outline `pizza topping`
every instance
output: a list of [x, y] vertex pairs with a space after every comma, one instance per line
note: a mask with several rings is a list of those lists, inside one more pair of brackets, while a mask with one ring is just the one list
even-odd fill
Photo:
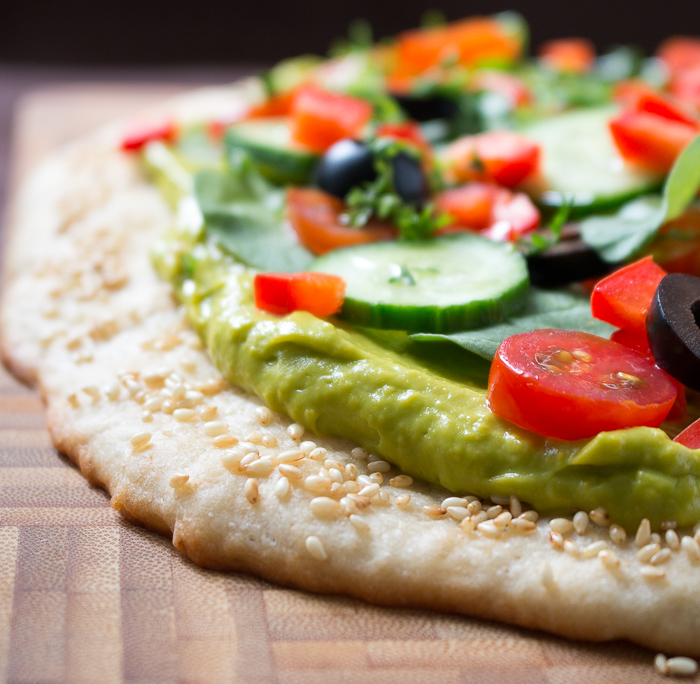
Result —
[[344, 199], [352, 188], [366, 182], [372, 182], [376, 177], [377, 173], [374, 166], [374, 156], [368, 146], [350, 138], [346, 138], [337, 142], [326, 151], [316, 168], [314, 174], [314, 181], [319, 188], [336, 197]]
[[306, 311], [320, 317], [329, 316], [339, 312], [344, 299], [345, 283], [342, 278], [322, 273], [303, 272], [299, 273], [257, 274], [254, 279], [255, 301], [257, 308], [274, 314], [283, 315], [300, 310]]

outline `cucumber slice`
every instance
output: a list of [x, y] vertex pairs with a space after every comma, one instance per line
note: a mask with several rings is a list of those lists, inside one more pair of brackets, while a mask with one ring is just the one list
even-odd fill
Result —
[[542, 183], [526, 188], [540, 204], [547, 206], [559, 206], [568, 198], [573, 199], [574, 216], [614, 209], [632, 198], [658, 189], [663, 178], [658, 175], [635, 169], [624, 162], [620, 156], [609, 132], [608, 123], [618, 110], [614, 107], [607, 107], [578, 110], [551, 117], [526, 127], [522, 131], [525, 136], [541, 144], [542, 156]]
[[256, 119], [235, 124], [229, 127], [226, 133], [225, 143], [227, 156], [235, 149], [242, 149], [248, 152], [262, 175], [272, 182], [279, 184], [307, 184], [313, 168], [319, 156], [292, 141], [287, 117], [271, 117], [262, 119]]
[[352, 323], [368, 327], [404, 330], [414, 332], [447, 332], [485, 326], [502, 320], [523, 309], [528, 291], [528, 274], [525, 260], [511, 244], [497, 243], [472, 234], [459, 234], [418, 242], [383, 242], [336, 250], [314, 261], [311, 270], [338, 275], [346, 280], [346, 297], [341, 316]]

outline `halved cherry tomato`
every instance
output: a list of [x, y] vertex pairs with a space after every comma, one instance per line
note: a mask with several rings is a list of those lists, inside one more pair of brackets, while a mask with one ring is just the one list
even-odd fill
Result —
[[496, 20], [486, 17], [475, 17], [435, 28], [414, 30], [401, 34], [397, 41], [397, 61], [403, 73], [417, 74], [437, 65], [450, 61], [469, 67], [490, 61], [494, 61], [511, 63], [519, 57], [522, 47], [515, 37], [507, 35], [503, 28]]
[[255, 304], [257, 308], [274, 314], [283, 315], [299, 310], [307, 311], [319, 317], [329, 316], [339, 311], [344, 300], [345, 286], [344, 280], [338, 276], [313, 272], [290, 273], [265, 273], [256, 275], [254, 281]]
[[148, 143], [155, 140], [168, 141], [172, 141], [177, 135], [178, 129], [175, 123], [170, 121], [147, 125], [135, 126], [132, 130], [128, 131], [122, 139], [120, 146], [123, 151], [138, 151]]
[[291, 109], [291, 133], [294, 140], [307, 146], [316, 152], [323, 152], [340, 139], [356, 137], [372, 117], [372, 107], [368, 102], [352, 97], [327, 92], [309, 84], [299, 89], [293, 97]]
[[700, 65], [700, 38], [695, 37], [675, 36], [667, 39], [660, 45], [657, 51], [657, 57], [663, 61], [667, 66], [672, 75], [674, 75], [681, 71]]
[[506, 187], [514, 187], [530, 175], [537, 171], [539, 165], [540, 149], [538, 144], [517, 133], [503, 130], [486, 132], [476, 135], [459, 138], [447, 147], [444, 158], [450, 174], [458, 181], [476, 180], [491, 181]]
[[620, 154], [629, 161], [654, 171], [665, 173], [669, 171], [678, 155], [690, 142], [698, 132], [697, 127], [643, 111], [625, 111], [610, 122], [610, 130]]
[[432, 149], [429, 143], [425, 139], [419, 125], [413, 121], [398, 123], [385, 123], [378, 126], [375, 133], [376, 137], [389, 137], [410, 142], [418, 148], [426, 159], [432, 157]]
[[670, 98], [655, 93], [653, 94], [646, 94], [639, 98], [635, 105], [636, 111], [644, 111], [661, 117], [673, 121], [684, 123], [699, 129], [698, 118], [696, 114], [687, 110], [679, 103]]
[[595, 47], [589, 40], [581, 38], [568, 38], [549, 41], [541, 46], [539, 52], [540, 59], [546, 66], [555, 71], [575, 73], [587, 73], [593, 65], [595, 58]]
[[461, 229], [481, 230], [485, 236], [498, 241], [513, 241], [539, 226], [540, 214], [528, 196], [523, 193], [513, 193], [508, 190], [489, 183], [469, 183], [463, 186], [442, 192], [436, 198], [436, 206], [452, 218], [455, 223], [439, 232], [455, 232]]
[[477, 91], [484, 91], [497, 93], [502, 96], [510, 103], [512, 107], [516, 107], [528, 104], [532, 101], [532, 94], [528, 89], [524, 82], [514, 75], [507, 72], [495, 70], [482, 70], [475, 75], [471, 82], [471, 88]]
[[621, 328], [641, 329], [645, 327], [647, 314], [659, 283], [667, 273], [653, 261], [651, 255], [620, 269], [598, 282], [592, 293], [591, 308], [593, 317]]
[[555, 330], [538, 330], [511, 336], [502, 342], [493, 361], [489, 378], [488, 403], [494, 413], [523, 428], [548, 436], [569, 440], [575, 440], [593, 436], [600, 432], [644, 425], [658, 427], [669, 413], [676, 396], [676, 388], [669, 378], [650, 361], [639, 354], [615, 342], [586, 333]]
[[700, 449], [700, 420], [697, 420], [676, 436], [673, 441], [677, 442], [691, 449]]
[[340, 223], [339, 218], [346, 207], [341, 200], [322, 191], [312, 188], [288, 187], [287, 192], [287, 217], [301, 243], [318, 256], [337, 248], [392, 239], [398, 235], [396, 229], [389, 225], [375, 222], [360, 228], [345, 226]]

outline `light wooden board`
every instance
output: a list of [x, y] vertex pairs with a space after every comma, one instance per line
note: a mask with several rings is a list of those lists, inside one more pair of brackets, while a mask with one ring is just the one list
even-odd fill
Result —
[[[86, 483], [74, 466], [51, 447], [39, 398], [0, 369], [0, 682], [100, 683], [277, 684], [395, 684], [542, 684], [641, 683], [663, 680], [652, 668], [653, 654], [623, 642], [603, 645], [578, 644], [528, 631], [457, 616], [383, 609], [342, 597], [322, 597], [271, 586], [254, 578], [209, 572], [195, 566], [172, 547], [170, 541], [128, 523], [109, 507], [107, 495]], [[43, 154], [105, 122], [181, 91], [183, 86], [94, 85], [40, 91], [25, 99], [18, 111], [13, 162], [17, 182]]]

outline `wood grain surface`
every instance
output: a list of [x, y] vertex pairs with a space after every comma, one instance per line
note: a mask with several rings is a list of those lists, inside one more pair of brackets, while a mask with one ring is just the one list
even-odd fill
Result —
[[[51, 447], [39, 395], [15, 382], [0, 366], [0, 683], [137, 683], [268, 684], [324, 683], [560, 684], [661, 681], [651, 665], [654, 654], [626, 643], [582, 644], [483, 621], [447, 615], [383, 609], [342, 597], [323, 597], [275, 587], [254, 578], [201, 570], [173, 548], [169, 540], [130, 524], [110, 508], [107, 494], [88, 485], [73, 465]], [[40, 91], [25, 99], [18, 111], [14, 152], [15, 185], [42, 154], [104, 122], [150, 104], [181, 90], [182, 86], [105, 86], [97, 84]]]

